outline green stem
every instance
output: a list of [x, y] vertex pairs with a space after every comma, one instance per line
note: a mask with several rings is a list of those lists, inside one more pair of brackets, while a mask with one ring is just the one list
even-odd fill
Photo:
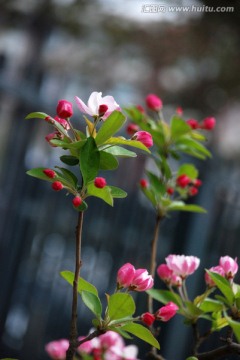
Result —
[[78, 223], [76, 229], [76, 251], [75, 268], [75, 272], [73, 284], [72, 310], [72, 312], [70, 328], [69, 347], [66, 354], [66, 360], [73, 360], [74, 355], [77, 347], [78, 347], [78, 343], [77, 336], [78, 338], [77, 325], [77, 315], [78, 293], [78, 281], [80, 274], [80, 269], [82, 264], [81, 257], [81, 244], [82, 234], [83, 216], [83, 212], [79, 212]]

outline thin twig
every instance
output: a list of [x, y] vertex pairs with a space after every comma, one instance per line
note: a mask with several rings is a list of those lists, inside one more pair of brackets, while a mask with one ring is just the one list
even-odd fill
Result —
[[72, 310], [71, 323], [70, 328], [70, 332], [69, 347], [66, 354], [66, 360], [73, 360], [73, 357], [77, 347], [78, 347], [78, 343], [77, 339], [78, 335], [77, 328], [77, 315], [78, 293], [78, 279], [80, 275], [80, 270], [82, 262], [81, 259], [81, 246], [82, 232], [83, 218], [83, 214], [82, 210], [79, 214], [78, 219], [78, 223], [76, 229], [76, 255], [75, 272], [73, 284]]
[[223, 356], [231, 354], [239, 354], [240, 356], [240, 344], [238, 344], [233, 342], [229, 344], [228, 344], [213, 350], [207, 352], [195, 354], [198, 359], [199, 360], [214, 360], [221, 359]]

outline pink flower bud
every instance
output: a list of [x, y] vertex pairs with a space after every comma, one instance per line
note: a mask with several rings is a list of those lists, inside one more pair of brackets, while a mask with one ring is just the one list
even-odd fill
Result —
[[60, 181], [56, 181], [52, 183], [52, 189], [56, 191], [59, 191], [63, 189], [63, 185]]
[[161, 279], [165, 282], [170, 283], [172, 276], [173, 272], [166, 264], [162, 264], [160, 265], [159, 265], [157, 269], [157, 273], [160, 278]]
[[198, 194], [198, 190], [197, 187], [191, 186], [188, 191], [188, 193], [190, 196], [194, 196]]
[[145, 179], [141, 179], [139, 183], [142, 189], [143, 188], [144, 189], [148, 187], [149, 185], [147, 180]]
[[215, 126], [216, 125], [216, 121], [214, 117], [208, 117], [204, 119], [201, 127], [206, 130], [212, 130]]
[[238, 270], [237, 258], [235, 258], [235, 260], [229, 256], [223, 256], [225, 257], [220, 257], [219, 264], [223, 269], [227, 278], [230, 279], [234, 278], [234, 277]]
[[56, 177], [56, 175], [55, 171], [54, 171], [51, 169], [44, 169], [43, 172], [47, 177], [52, 178]]
[[80, 196], [75, 196], [72, 201], [72, 202], [74, 206], [74, 207], [78, 207], [82, 204], [82, 200]]
[[66, 100], [59, 100], [56, 111], [57, 111], [57, 114], [60, 118], [65, 119], [71, 117], [73, 115], [73, 111], [71, 102], [70, 102]]
[[171, 254], [165, 259], [168, 266], [173, 272], [176, 275], [180, 275], [183, 279], [190, 275], [194, 273], [198, 267], [200, 263], [200, 259], [194, 256], [176, 255]]
[[183, 111], [182, 106], [181, 108], [180, 106], [176, 108], [176, 114], [180, 116], [184, 115], [183, 114]]
[[127, 126], [126, 131], [128, 134], [128, 135], [133, 136], [138, 130], [139, 132], [139, 126], [133, 123], [131, 123]]
[[174, 188], [168, 187], [167, 190], [166, 190], [169, 195], [172, 195], [174, 192]]
[[162, 109], [163, 104], [161, 99], [157, 96], [154, 94], [150, 94], [146, 97], [145, 101], [146, 99], [146, 104], [148, 108], [155, 111], [160, 111], [158, 110]]
[[148, 312], [147, 312], [143, 314], [142, 314], [140, 318], [141, 321], [148, 326], [151, 326], [155, 320], [155, 316], [152, 314]]
[[[210, 271], [218, 274], [224, 277], [225, 277], [225, 273], [224, 269], [220, 266], [214, 266], [216, 267], [212, 267], [208, 270]], [[214, 287], [215, 285], [215, 283], [211, 278], [207, 272], [205, 274], [205, 280], [206, 284], [210, 287]]]
[[149, 275], [147, 270], [145, 269], [137, 269], [135, 272], [135, 274], [131, 284], [129, 288], [130, 290], [139, 291], [145, 291], [150, 289], [153, 285], [153, 279], [151, 275]]
[[98, 111], [99, 117], [101, 117], [107, 112], [108, 108], [108, 106], [104, 104], [100, 104], [102, 105], [99, 105]]
[[55, 146], [57, 145], [51, 144], [51, 140], [53, 139], [57, 139], [58, 137], [58, 131], [55, 131], [55, 132], [48, 134], [45, 138], [48, 143], [53, 147], [57, 147]]
[[106, 178], [100, 177], [96, 177], [94, 181], [94, 183], [95, 187], [100, 188], [104, 188], [107, 184], [106, 180], [104, 179]]
[[179, 175], [176, 180], [177, 185], [182, 188], [184, 188], [189, 184], [191, 180], [190, 179], [187, 175], [183, 174], [181, 175]]
[[182, 286], [182, 282], [183, 282], [181, 277], [177, 275], [173, 274], [170, 280], [169, 284], [172, 286], [176, 287], [180, 287]]
[[198, 129], [200, 127], [198, 121], [194, 119], [190, 119], [185, 122], [193, 129]]
[[152, 136], [149, 132], [143, 131], [137, 131], [132, 138], [132, 140], [136, 140], [142, 142], [147, 148], [151, 148], [149, 147], [153, 146], [153, 141]]
[[65, 339], [60, 339], [62, 340], [53, 341], [48, 343], [45, 347], [45, 349], [49, 356], [54, 360], [65, 360], [66, 358], [66, 352], [68, 349], [69, 345], [69, 341]]
[[135, 273], [135, 268], [132, 264], [128, 263], [125, 263], [118, 271], [117, 276], [117, 280], [118, 288], [126, 288], [130, 286], [133, 280]]
[[67, 120], [64, 119], [57, 116], [53, 118], [56, 120], [59, 124], [61, 124], [64, 129], [69, 130], [70, 130], [70, 126]]
[[196, 179], [193, 181], [193, 185], [196, 187], [200, 187], [202, 185], [202, 181], [200, 179]]
[[175, 303], [171, 302], [169, 302], [169, 303], [159, 309], [155, 314], [155, 316], [156, 320], [160, 320], [164, 322], [166, 322], [170, 320], [176, 313], [179, 308], [178, 307]]
[[121, 336], [117, 333], [113, 331], [107, 331], [106, 333], [99, 336], [100, 344], [102, 349], [106, 350], [114, 346], [122, 348], [123, 346], [124, 348], [124, 342]]

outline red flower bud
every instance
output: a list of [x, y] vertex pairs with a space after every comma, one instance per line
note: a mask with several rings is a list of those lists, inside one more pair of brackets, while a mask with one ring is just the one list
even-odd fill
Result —
[[74, 206], [75, 207], [79, 207], [82, 203], [82, 198], [79, 196], [75, 196], [72, 201], [72, 202]]
[[104, 179], [106, 178], [100, 177], [96, 177], [94, 181], [94, 185], [98, 188], [104, 188], [107, 184], [106, 180]]
[[145, 131], [137, 131], [132, 138], [132, 140], [136, 140], [139, 141], [148, 148], [151, 148], [149, 147], [153, 146], [153, 141], [152, 136], [149, 132]]
[[155, 314], [155, 316], [156, 320], [160, 320], [164, 322], [165, 322], [171, 319], [176, 313], [179, 308], [178, 307], [175, 303], [171, 302], [169, 302], [169, 303], [159, 309]]
[[140, 111], [143, 115], [145, 112], [144, 108], [140, 105], [137, 105], [136, 107], [139, 111], [139, 113]]
[[50, 178], [52, 178], [56, 177], [56, 175], [55, 171], [54, 171], [51, 169], [45, 169], [44, 168], [43, 173]]
[[155, 316], [152, 314], [148, 312], [147, 312], [143, 314], [142, 314], [140, 318], [142, 322], [148, 326], [151, 326], [155, 320]]
[[174, 189], [170, 187], [167, 188], [167, 192], [170, 196], [171, 195], [174, 193]]
[[155, 111], [160, 111], [158, 110], [162, 109], [162, 105], [163, 107], [162, 101], [159, 97], [154, 94], [149, 94], [146, 98], [146, 103], [148, 108]]
[[131, 123], [127, 126], [126, 131], [130, 136], [133, 136], [138, 130], [139, 132], [139, 126], [133, 123]]
[[64, 119], [57, 116], [53, 118], [56, 120], [59, 124], [61, 124], [64, 129], [69, 130], [70, 128], [70, 126], [67, 120]]
[[190, 196], [194, 196], [197, 195], [198, 191], [197, 187], [192, 186], [192, 187], [189, 188], [188, 193]]
[[176, 180], [177, 185], [182, 188], [184, 188], [189, 184], [191, 180], [190, 179], [187, 175], [183, 174], [179, 176], [178, 177]]
[[198, 129], [200, 127], [198, 121], [194, 119], [190, 119], [185, 122], [193, 129]]
[[70, 102], [66, 100], [59, 100], [56, 111], [57, 111], [57, 114], [60, 118], [65, 119], [71, 117], [73, 115], [73, 111], [71, 102]]
[[200, 187], [202, 185], [202, 181], [200, 179], [196, 179], [193, 181], [193, 185], [196, 187]]
[[206, 130], [211, 130], [215, 127], [216, 123], [216, 121], [214, 117], [208, 117], [204, 119], [202, 124], [202, 128]]
[[148, 181], [145, 179], [141, 179], [140, 182], [139, 181], [141, 187], [143, 188], [147, 188], [148, 186]]
[[60, 181], [56, 181], [52, 183], [52, 189], [56, 191], [59, 191], [63, 189], [63, 185]]
[[102, 105], [99, 105], [98, 112], [99, 116], [101, 117], [107, 112], [108, 108], [108, 106], [104, 104], [100, 104]]
[[180, 106], [176, 108], [176, 114], [180, 116], [184, 115], [183, 114], [183, 111], [182, 106], [181, 108]]

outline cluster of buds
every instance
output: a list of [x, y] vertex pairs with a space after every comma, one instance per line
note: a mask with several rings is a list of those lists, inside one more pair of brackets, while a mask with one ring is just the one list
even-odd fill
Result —
[[[232, 281], [238, 270], [237, 258], [234, 259], [229, 256], [223, 256], [225, 257], [220, 257], [218, 265], [210, 268], [209, 271], [215, 273], [216, 273], [224, 277], [230, 281]], [[211, 278], [207, 272], [205, 274], [205, 281], [208, 287], [214, 287], [215, 285], [214, 281]]]
[[199, 129], [207, 130], [209, 131], [213, 130], [216, 124], [216, 121], [214, 117], [208, 117], [204, 119], [203, 120], [203, 121], [199, 123], [198, 121], [194, 119], [190, 119], [185, 122], [194, 130]]
[[148, 272], [146, 269], [135, 269], [135, 268], [132, 264], [128, 263], [126, 263], [118, 270], [117, 277], [117, 286], [118, 290], [122, 289], [123, 288], [127, 288], [129, 292], [130, 291], [137, 291], [139, 292], [148, 290], [152, 288], [153, 286], [153, 278]]
[[182, 286], [182, 283], [187, 277], [195, 272], [199, 266], [200, 262], [200, 259], [194, 256], [190, 256], [170, 254], [169, 256], [165, 258], [166, 264], [162, 264], [158, 266], [157, 271], [158, 276], [169, 286], [176, 286], [178, 287]]
[[175, 303], [171, 302], [167, 303], [167, 304], [156, 311], [155, 314], [150, 314], [152, 313], [147, 312], [141, 315], [140, 320], [145, 324], [148, 326], [151, 326], [155, 320], [166, 322], [170, 320], [175, 315], [179, 308]]
[[[198, 194], [198, 188], [202, 185], [202, 181], [200, 179], [196, 179], [192, 180], [190, 177], [185, 174], [180, 174], [176, 179], [176, 186], [182, 189], [185, 189], [188, 196], [194, 196]], [[174, 189], [170, 187], [167, 190], [168, 194], [171, 195], [172, 195]]]

